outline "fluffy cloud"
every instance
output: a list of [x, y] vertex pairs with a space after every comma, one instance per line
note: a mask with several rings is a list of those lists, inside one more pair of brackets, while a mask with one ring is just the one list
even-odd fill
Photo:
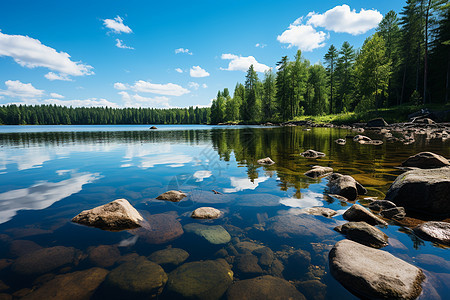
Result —
[[131, 86], [126, 84], [120, 83], [119, 82], [114, 84], [114, 88], [120, 90], [128, 90], [130, 89], [136, 92], [146, 93], [150, 93], [163, 95], [176, 96], [180, 96], [191, 92], [189, 90], [184, 88], [179, 85], [171, 83], [163, 84], [157, 84], [141, 80], [135, 82], [135, 84]]
[[294, 46], [297, 47], [303, 51], [311, 51], [317, 48], [325, 46], [324, 42], [326, 38], [326, 34], [321, 31], [317, 31], [310, 25], [304, 25], [300, 24], [298, 20], [291, 24], [287, 30], [277, 37], [278, 42], [289, 44], [289, 48]]
[[195, 82], [189, 82], [188, 85], [189, 87], [194, 89], [195, 90], [199, 90], [197, 89], [201, 86], [197, 83]]
[[236, 71], [242, 71], [246, 72], [250, 66], [251, 65], [253, 65], [255, 71], [260, 72], [264, 72], [270, 69], [268, 66], [260, 63], [252, 56], [245, 57], [239, 56], [232, 54], [222, 54], [221, 58], [225, 60], [230, 60], [228, 67], [229, 68], [221, 68], [221, 70]]
[[128, 88], [125, 84], [118, 82], [116, 83], [114, 83], [114, 88], [118, 90], [127, 90]]
[[45, 73], [44, 77], [51, 81], [57, 80], [66, 81], [73, 81], [67, 75], [63, 74], [57, 74], [53, 72], [50, 72], [46, 74]]
[[124, 106], [127, 107], [151, 107], [164, 108], [168, 108], [170, 107], [169, 102], [169, 98], [162, 96], [152, 97], [154, 98], [140, 96], [139, 94], [131, 95], [124, 91], [118, 93], [121, 95], [124, 102]]
[[114, 103], [102, 98], [101, 99], [95, 98], [87, 98], [89, 99], [77, 100], [71, 100], [51, 99], [47, 99], [37, 104], [53, 104], [61, 106], [84, 107], [108, 107], [117, 108], [120, 106], [115, 103]]
[[129, 49], [134, 50], [134, 48], [126, 45], [122, 43], [124, 42], [123, 41], [119, 39], [116, 39], [116, 47], [123, 49]]
[[55, 93], [50, 93], [50, 95], [52, 98], [61, 99], [65, 98], [65, 97], [59, 94]]
[[206, 89], [208, 87], [207, 84], [202, 84], [202, 87]]
[[119, 16], [115, 17], [117, 18], [111, 19], [107, 19], [103, 20], [103, 23], [106, 28], [111, 29], [112, 32], [117, 33], [130, 33], [132, 32], [131, 28], [123, 24], [123, 18], [122, 18]]
[[195, 78], [202, 77], [208, 77], [210, 75], [207, 71], [203, 69], [199, 66], [193, 66], [190, 70], [190, 76], [193, 77], [197, 77]]
[[175, 54], [185, 53], [186, 54], [192, 55], [193, 53], [189, 51], [191, 50], [183, 48], [177, 48], [179, 49], [175, 49]]
[[183, 73], [183, 70], [180, 68], [176, 68], [175, 71], [179, 73]]
[[17, 35], [11, 35], [0, 33], [0, 57], [5, 56], [12, 57], [14, 61], [23, 67], [31, 68], [40, 67], [44, 67], [57, 72], [60, 73], [59, 75], [51, 72], [45, 76], [52, 80], [63, 78], [69, 78], [66, 76], [81, 76], [93, 74], [92, 70], [92, 66], [87, 65], [80, 62], [75, 62], [70, 59], [70, 54], [63, 52], [58, 52], [52, 48], [42, 44], [39, 40], [31, 38], [27, 36]]
[[383, 17], [381, 13], [376, 10], [366, 10], [362, 9], [358, 14], [355, 9], [351, 10], [349, 6], [344, 4], [344, 5], [334, 7], [323, 14], [318, 14], [314, 12], [309, 13], [307, 17], [309, 17], [307, 24], [317, 27], [323, 27], [329, 30], [340, 33], [348, 33], [354, 35], [362, 34], [371, 29], [376, 27]]
[[266, 44], [258, 43], [254, 45], [256, 46], [254, 47], [261, 48], [265, 48], [267, 45]]
[[6, 90], [0, 90], [0, 95], [7, 96], [7, 97], [24, 99], [37, 98], [42, 97], [44, 93], [44, 90], [40, 90], [35, 88], [31, 83], [23, 83], [18, 80], [12, 81], [13, 80], [9, 80], [5, 82]]

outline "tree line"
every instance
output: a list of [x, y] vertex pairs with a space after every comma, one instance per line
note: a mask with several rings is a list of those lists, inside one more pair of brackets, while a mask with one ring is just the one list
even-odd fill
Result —
[[29, 124], [36, 125], [57, 125], [61, 124], [70, 125], [79, 125], [102, 124], [108, 125], [119, 124], [206, 124], [210, 122], [210, 108], [201, 108], [197, 107], [164, 109], [144, 108], [129, 108], [87, 107], [77, 108], [53, 105], [38, 105], [34, 106], [28, 105], [9, 105], [5, 106], [0, 106], [0, 124], [8, 125], [12, 125], [16, 124], [21, 125]]
[[311, 64], [299, 50], [292, 61], [285, 55], [277, 64], [276, 74], [271, 70], [265, 72], [261, 81], [251, 65], [247, 72], [244, 84], [238, 83], [235, 87], [232, 98], [228, 89], [219, 91], [211, 106], [211, 123], [218, 123], [232, 121], [253, 122], [290, 120], [303, 115], [321, 115], [355, 111], [359, 112], [379, 108], [405, 104], [449, 103], [450, 86], [450, 3], [445, 0], [407, 0], [399, 16], [393, 11], [388, 12], [381, 21], [374, 34], [366, 39], [361, 49], [356, 49], [346, 41], [339, 49], [331, 45], [324, 57], [324, 64]]

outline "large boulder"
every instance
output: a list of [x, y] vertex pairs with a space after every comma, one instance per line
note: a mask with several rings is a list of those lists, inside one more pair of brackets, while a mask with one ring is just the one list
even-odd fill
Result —
[[329, 261], [331, 274], [345, 287], [362, 298], [375, 299], [414, 299], [418, 297], [422, 290], [421, 284], [425, 277], [422, 270], [398, 258], [387, 252], [362, 245], [358, 243], [348, 240], [342, 240], [333, 247], [329, 254]]
[[145, 222], [142, 223], [142, 227], [134, 230], [132, 232], [145, 242], [151, 244], [163, 244], [171, 241], [176, 239], [181, 236], [184, 232], [182, 226], [175, 216], [170, 214], [157, 214], [153, 215], [147, 215]]
[[188, 233], [192, 233], [204, 239], [210, 243], [215, 245], [228, 243], [231, 239], [230, 235], [222, 226], [218, 225], [207, 225], [195, 223], [192, 223], [184, 225], [184, 230]]
[[282, 300], [286, 299], [295, 300], [302, 300], [306, 299], [296, 288], [287, 281], [280, 278], [267, 275], [251, 279], [243, 280], [234, 283], [227, 291], [227, 299], [232, 300], [258, 300], [265, 299]]
[[141, 223], [144, 219], [134, 207], [125, 199], [117, 199], [107, 204], [88, 210], [83, 211], [72, 219], [72, 222], [98, 228], [105, 230], [116, 231], [132, 229], [140, 227]]
[[152, 253], [148, 258], [152, 261], [160, 265], [178, 266], [179, 265], [185, 261], [189, 256], [188, 252], [182, 249], [176, 248], [166, 248], [168, 249], [159, 250]]
[[422, 214], [450, 216], [450, 203], [449, 199], [450, 191], [450, 167], [443, 167], [435, 169], [417, 169], [408, 171], [398, 176], [389, 189], [385, 198], [393, 202], [398, 206], [402, 206], [407, 210], [415, 211]]
[[222, 216], [222, 212], [219, 210], [215, 208], [211, 207], [200, 207], [193, 211], [193, 212], [191, 215], [192, 218], [199, 219], [216, 219]]
[[217, 260], [210, 260], [187, 263], [182, 265], [170, 273], [167, 288], [168, 293], [176, 297], [182, 297], [186, 299], [213, 300], [220, 299], [231, 284], [233, 280], [233, 273], [227, 263], [223, 259]]
[[351, 201], [356, 199], [357, 195], [363, 195], [367, 193], [367, 190], [358, 182], [352, 177], [348, 175], [343, 175], [339, 173], [334, 173], [328, 176], [328, 180], [327, 186], [330, 194], [336, 194], [344, 197]]
[[388, 236], [381, 231], [377, 228], [364, 222], [350, 222], [345, 224], [335, 227], [335, 230], [345, 235], [349, 239], [370, 247], [377, 248], [381, 248], [388, 245]]
[[376, 118], [371, 120], [366, 123], [366, 127], [385, 127], [390, 125], [382, 118]]
[[412, 156], [411, 156], [400, 165], [403, 167], [415, 167], [423, 169], [427, 169], [438, 168], [448, 166], [450, 165], [450, 162], [444, 157], [440, 155], [430, 152], [422, 152]]
[[422, 239], [450, 246], [450, 223], [445, 222], [429, 221], [431, 222], [426, 222], [417, 226], [413, 229], [414, 233]]
[[388, 225], [386, 224], [388, 223], [381, 219], [376, 216], [371, 212], [360, 205], [358, 204], [354, 204], [348, 209], [347, 209], [343, 215], [343, 217], [345, 220], [358, 222], [361, 221], [365, 222], [372, 225]]
[[156, 199], [161, 200], [163, 200], [173, 202], [178, 202], [180, 201], [187, 196], [186, 194], [180, 191], [170, 190], [172, 191], [168, 191], [156, 197]]
[[242, 254], [237, 256], [236, 257], [234, 263], [234, 269], [236, 273], [244, 277], [252, 277], [260, 275], [264, 272], [263, 271], [261, 267], [258, 263], [258, 259], [255, 255], [251, 254]]
[[316, 178], [320, 177], [325, 176], [333, 172], [333, 169], [330, 167], [317, 166], [313, 166], [312, 169], [304, 173], [305, 175], [309, 177]]
[[47, 282], [36, 290], [21, 299], [28, 300], [55, 299], [63, 300], [84, 299], [90, 299], [99, 286], [104, 280], [108, 273], [107, 270], [100, 268], [92, 268], [90, 269], [66, 274], [58, 275], [53, 279]]

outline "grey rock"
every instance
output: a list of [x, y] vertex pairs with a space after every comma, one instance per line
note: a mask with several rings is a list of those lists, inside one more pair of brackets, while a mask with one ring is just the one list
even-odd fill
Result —
[[211, 207], [200, 207], [193, 211], [193, 212], [191, 215], [192, 218], [199, 219], [216, 219], [222, 216], [222, 212], [219, 210], [215, 208]]
[[135, 235], [139, 236], [139, 239], [147, 243], [152, 244], [163, 244], [174, 240], [180, 237], [184, 232], [182, 227], [180, 223], [174, 215], [168, 214], [157, 214], [146, 216], [146, 221], [142, 223], [142, 227], [131, 231]]
[[153, 252], [148, 258], [152, 261], [160, 265], [164, 265], [177, 266], [184, 262], [189, 256], [188, 252], [182, 249], [176, 248], [168, 248], [166, 249], [165, 249]]
[[386, 200], [375, 200], [369, 204], [369, 207], [371, 210], [379, 212], [379, 211], [383, 210], [397, 207], [393, 202]]
[[360, 205], [358, 204], [354, 204], [348, 209], [347, 209], [343, 215], [344, 220], [359, 222], [359, 221], [363, 221], [369, 224], [374, 225], [387, 225], [387, 222], [379, 218], [369, 211]]
[[440, 155], [430, 152], [422, 152], [410, 157], [401, 164], [402, 167], [415, 167], [423, 169], [427, 169], [438, 168], [448, 166], [450, 165], [450, 163], [447, 159]]
[[309, 177], [316, 178], [320, 177], [325, 176], [333, 172], [333, 169], [330, 167], [317, 166], [313, 166], [311, 170], [310, 170], [305, 173], [304, 174]]
[[340, 145], [345, 145], [346, 144], [346, 140], [341, 138], [334, 141], [336, 142], [336, 143]]
[[330, 270], [335, 279], [339, 281], [343, 286], [364, 298], [375, 299], [414, 299], [418, 297], [422, 290], [421, 284], [425, 277], [422, 270], [398, 258], [387, 252], [362, 245], [358, 243], [348, 240], [342, 240], [336, 244], [330, 252], [329, 257]]
[[186, 194], [180, 191], [170, 190], [172, 191], [168, 191], [158, 196], [156, 199], [161, 200], [169, 201], [174, 202], [178, 202], [180, 201], [187, 196]]
[[345, 235], [349, 239], [367, 246], [375, 248], [381, 248], [388, 245], [388, 236], [381, 231], [377, 228], [364, 222], [350, 222], [343, 225], [335, 227], [335, 230]]
[[402, 207], [393, 207], [395, 208], [385, 209], [380, 212], [380, 215], [385, 218], [392, 219], [400, 220], [405, 218], [406, 217], [406, 213], [404, 208]]
[[429, 221], [431, 222], [426, 222], [416, 226], [413, 230], [416, 235], [425, 240], [434, 242], [449, 246], [450, 246], [450, 223], [445, 222]]
[[312, 215], [323, 216], [329, 218], [337, 214], [337, 212], [329, 208], [323, 207], [312, 207], [308, 208], [302, 209], [298, 212]]
[[203, 238], [210, 243], [215, 245], [228, 243], [231, 239], [230, 235], [222, 226], [218, 225], [206, 225], [195, 223], [192, 223], [184, 225], [184, 230], [188, 233], [192, 233], [198, 236]]
[[353, 137], [353, 141], [361, 143], [365, 143], [373, 141], [372, 140], [372, 139], [366, 136], [360, 135], [355, 135], [357, 136]]
[[311, 158], [315, 159], [316, 158], [325, 157], [325, 154], [321, 152], [320, 152], [310, 149], [311, 150], [306, 150], [306, 151], [300, 154], [302, 156], [306, 158]]
[[302, 215], [298, 216], [294, 215], [280, 215], [271, 218], [267, 221], [267, 225], [266, 227], [267, 231], [281, 238], [297, 238], [306, 236], [313, 237], [322, 238], [328, 236], [333, 236], [335, 233], [330, 229], [338, 225], [334, 222], [325, 223], [317, 219], [316, 217], [308, 215]]
[[257, 160], [257, 163], [263, 165], [271, 165], [276, 163], [269, 157], [267, 157], [262, 159]]
[[328, 176], [328, 181], [327, 185], [330, 194], [336, 194], [344, 197], [351, 201], [356, 199], [357, 195], [363, 195], [367, 193], [367, 190], [352, 177], [348, 175], [343, 175], [339, 173], [334, 173]]

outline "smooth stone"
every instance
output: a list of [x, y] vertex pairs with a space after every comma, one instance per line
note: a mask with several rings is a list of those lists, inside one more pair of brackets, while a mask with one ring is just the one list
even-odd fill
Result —
[[227, 263], [222, 259], [216, 260], [209, 260], [186, 263], [182, 265], [170, 273], [167, 285], [167, 290], [170, 294], [187, 299], [212, 300], [216, 300], [220, 299], [231, 284], [233, 280], [233, 273]]
[[415, 167], [423, 169], [427, 169], [438, 168], [448, 166], [450, 165], [450, 162], [444, 157], [440, 155], [430, 152], [422, 152], [412, 156], [411, 156], [400, 165], [403, 167]]
[[363, 195], [367, 193], [367, 190], [352, 177], [348, 175], [343, 175], [339, 173], [334, 173], [328, 176], [328, 181], [327, 185], [330, 194], [336, 194], [344, 197], [351, 201], [355, 200], [358, 195]]
[[405, 218], [406, 214], [405, 209], [402, 207], [393, 207], [395, 208], [385, 209], [380, 212], [380, 215], [385, 218], [392, 219], [400, 220], [404, 218]]
[[349, 239], [367, 246], [375, 248], [381, 248], [388, 245], [388, 236], [381, 231], [377, 228], [364, 222], [350, 222], [336, 227], [335, 228], [336, 231], [345, 235]]
[[257, 160], [258, 165], [259, 164], [266, 165], [271, 165], [276, 163], [269, 157], [268, 157], [261, 159]]
[[341, 138], [334, 141], [336, 142], [336, 143], [340, 145], [345, 145], [346, 144], [346, 140]]
[[189, 256], [188, 252], [182, 249], [176, 248], [168, 248], [166, 249], [165, 249], [153, 252], [148, 258], [150, 260], [160, 265], [166, 265], [177, 266], [184, 262]]
[[102, 287], [103, 292], [110, 297], [118, 299], [153, 298], [157, 297], [162, 291], [168, 279], [167, 275], [164, 271], [161, 266], [142, 257], [136, 259], [122, 264], [110, 272], [106, 278]]
[[361, 143], [365, 143], [373, 141], [372, 140], [372, 139], [366, 136], [362, 135], [355, 135], [357, 136], [353, 137], [353, 141]]
[[222, 216], [222, 212], [219, 210], [215, 208], [211, 207], [200, 207], [193, 211], [193, 212], [191, 215], [192, 218], [199, 219], [216, 219]]
[[244, 241], [243, 242], [239, 242], [234, 245], [234, 246], [238, 252], [242, 254], [249, 253], [250, 253], [258, 249], [265, 247], [262, 245], [250, 242]]
[[271, 266], [273, 262], [275, 257], [273, 252], [270, 248], [266, 247], [262, 247], [255, 250], [251, 253], [254, 254], [257, 258], [258, 256], [258, 264], [261, 266], [266, 268]]
[[386, 127], [390, 125], [382, 118], [376, 118], [371, 120], [366, 123], [366, 127]]
[[264, 299], [271, 300], [283, 300], [287, 299], [292, 300], [306, 300], [306, 298], [291, 284], [286, 280], [268, 275], [260, 277], [238, 281], [231, 285], [227, 292], [227, 300], [260, 300]]
[[192, 223], [184, 225], [184, 230], [188, 233], [192, 233], [203, 238], [210, 243], [215, 245], [228, 243], [231, 239], [230, 235], [222, 226], [218, 225], [206, 225], [195, 223]]
[[76, 254], [76, 248], [59, 246], [49, 248], [45, 248], [26, 254], [20, 257], [13, 263], [11, 267], [13, 272], [22, 275], [26, 276], [47, 273], [53, 270], [63, 266], [74, 262]]
[[330, 252], [329, 257], [330, 270], [333, 277], [341, 283], [346, 288], [364, 298], [375, 299], [414, 299], [418, 297], [422, 290], [421, 284], [425, 278], [422, 270], [398, 258], [387, 252], [362, 245], [356, 242], [348, 240], [342, 240], [335, 244]]
[[149, 128], [153, 130], [156, 129], [158, 128], [156, 126], [153, 126]]
[[50, 299], [66, 300], [79, 299], [90, 299], [99, 286], [104, 280], [108, 273], [107, 270], [100, 268], [90, 268], [92, 269], [59, 275], [53, 279], [44, 284], [39, 288], [21, 299], [30, 300], [37, 299], [35, 300]]
[[317, 166], [313, 166], [312, 169], [304, 173], [305, 175], [309, 177], [316, 178], [320, 177], [325, 176], [333, 172], [333, 169], [330, 167]]
[[107, 245], [101, 245], [96, 247], [89, 249], [88, 253], [88, 257], [92, 264], [96, 265], [97, 266], [105, 268], [113, 266], [117, 261], [120, 257], [120, 253], [119, 249], [115, 246]]
[[107, 204], [93, 208], [94, 209], [83, 211], [72, 219], [72, 222], [88, 226], [99, 228], [104, 230], [117, 231], [132, 229], [140, 227], [141, 223], [144, 219], [134, 207], [125, 199], [117, 199]]
[[434, 242], [449, 246], [450, 246], [450, 223], [445, 222], [429, 221], [431, 222], [426, 222], [416, 226], [413, 230], [416, 235], [425, 240]]
[[172, 191], [168, 191], [156, 197], [156, 199], [161, 200], [169, 201], [174, 202], [178, 202], [180, 201], [187, 196], [186, 194], [180, 191], [170, 190]]
[[330, 218], [338, 213], [336, 211], [329, 208], [323, 207], [311, 207], [309, 208], [305, 208], [298, 211], [298, 213], [303, 213], [311, 215], [323, 216], [329, 218]]
[[443, 258], [439, 256], [430, 254], [420, 254], [416, 256], [415, 261], [420, 265], [424, 266], [425, 268], [429, 268], [435, 272], [445, 272], [450, 273], [450, 262]]
[[43, 247], [32, 241], [26, 240], [15, 240], [10, 243], [9, 250], [10, 254], [16, 257], [19, 257], [26, 254], [42, 249]]
[[398, 176], [390, 187], [386, 195], [386, 200], [390, 200], [398, 206], [402, 206], [407, 210], [415, 211], [422, 214], [450, 216], [450, 203], [449, 199], [450, 191], [450, 167], [432, 169], [417, 169], [408, 171]]
[[171, 214], [157, 214], [153, 215], [146, 216], [146, 221], [142, 223], [142, 227], [134, 230], [131, 232], [139, 237], [139, 239], [144, 241], [150, 244], [163, 244], [174, 240], [180, 237], [184, 232], [182, 226], [175, 216]]
[[317, 219], [316, 217], [308, 215], [281, 215], [270, 218], [267, 222], [266, 230], [272, 233], [281, 238], [297, 238], [306, 236], [322, 238], [328, 236], [333, 236], [335, 233], [330, 229], [337, 225], [335, 222], [325, 223]]
[[236, 273], [248, 277], [246, 276], [252, 277], [257, 276], [262, 274], [263, 272], [262, 268], [260, 267], [258, 263], [258, 259], [255, 255], [249, 254], [240, 254], [242, 255], [238, 255], [235, 259], [234, 268], [235, 266]]
[[347, 209], [343, 215], [344, 220], [359, 222], [359, 221], [363, 221], [371, 225], [383, 225], [387, 226], [387, 222], [379, 218], [369, 211], [360, 205], [358, 204], [354, 204], [348, 209]]
[[383, 210], [397, 207], [393, 202], [386, 200], [375, 200], [369, 204], [369, 207], [371, 210], [379, 212], [379, 211]]
[[300, 153], [300, 155], [306, 158], [316, 158], [325, 157], [325, 154], [321, 152], [316, 151], [311, 149], [309, 149], [302, 153]]
[[320, 281], [318, 280], [309, 280], [305, 281], [296, 283], [296, 285], [297, 289], [305, 295], [306, 299], [319, 300], [325, 300], [326, 298], [327, 290], [327, 286]]

